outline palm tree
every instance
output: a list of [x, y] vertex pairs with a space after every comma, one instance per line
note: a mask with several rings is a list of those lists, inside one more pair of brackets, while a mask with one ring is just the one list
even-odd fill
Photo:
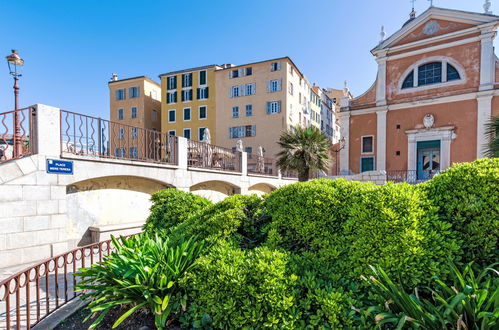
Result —
[[489, 143], [485, 147], [485, 152], [488, 157], [499, 157], [499, 116], [490, 118], [492, 119], [487, 123], [486, 128], [486, 133]]
[[310, 171], [325, 171], [329, 168], [330, 158], [329, 150], [330, 143], [326, 136], [322, 134], [320, 130], [314, 127], [305, 128], [297, 126], [288, 131], [283, 133], [279, 139], [278, 143], [282, 150], [277, 154], [278, 158], [277, 163], [281, 170], [294, 170], [298, 172], [298, 177], [299, 181], [308, 181], [309, 177]]

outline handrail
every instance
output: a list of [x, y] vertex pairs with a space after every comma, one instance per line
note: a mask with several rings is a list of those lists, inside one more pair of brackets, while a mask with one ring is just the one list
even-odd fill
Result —
[[35, 107], [32, 106], [23, 108], [2, 113], [0, 113], [0, 164], [14, 159], [18, 159], [35, 153], [35, 147], [36, 143], [35, 138], [35, 125], [34, 118], [36, 115], [36, 111]]
[[277, 165], [275, 159], [266, 157], [257, 154], [247, 153], [247, 168], [248, 174], [255, 174], [273, 176], [278, 176]]
[[178, 139], [174, 136], [154, 130], [143, 128], [90, 116], [84, 115], [69, 111], [61, 110], [60, 121], [61, 132], [60, 133], [61, 149], [63, 153], [71, 153], [77, 155], [83, 155], [101, 158], [106, 158], [134, 160], [175, 165], [178, 165]]
[[188, 140], [188, 167], [211, 169], [216, 170], [231, 171], [241, 173], [242, 170], [241, 165], [241, 152], [233, 151], [230, 149], [213, 145], [200, 141]]
[[[25, 269], [5, 279], [0, 282], [0, 329], [14, 329], [29, 328], [35, 325], [52, 313], [81, 294], [75, 287], [78, 282], [75, 274], [79, 268], [87, 267], [101, 261], [104, 255], [109, 255], [114, 248], [110, 239], [74, 249], [67, 252], [45, 260], [35, 265]], [[15, 305], [11, 307], [11, 299]]]

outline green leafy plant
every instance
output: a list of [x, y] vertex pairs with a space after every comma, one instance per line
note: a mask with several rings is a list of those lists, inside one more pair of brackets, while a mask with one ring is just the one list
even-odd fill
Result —
[[164, 329], [171, 314], [186, 306], [186, 298], [178, 284], [184, 273], [191, 269], [203, 249], [204, 243], [190, 239], [175, 245], [171, 245], [168, 239], [164, 239], [157, 235], [153, 239], [143, 234], [127, 238], [113, 239], [113, 244], [116, 250], [109, 256], [105, 257], [103, 262], [98, 263], [89, 268], [82, 268], [76, 275], [83, 280], [77, 284], [77, 290], [86, 292], [82, 295], [82, 299], [90, 301], [88, 308], [91, 313], [87, 318], [99, 314], [90, 327], [95, 328], [110, 310], [116, 307], [125, 305], [131, 307], [114, 322], [113, 329], [140, 308], [149, 308], [155, 318], [155, 324], [158, 329]]
[[425, 191], [433, 206], [438, 207], [438, 215], [441, 220], [452, 225], [452, 231], [461, 249], [455, 253], [455, 259], [465, 263], [473, 261], [483, 266], [496, 262], [499, 252], [499, 158], [493, 159], [482, 159], [469, 163], [454, 164], [452, 167], [425, 183], [420, 185], [421, 189]]
[[489, 122], [487, 122], [486, 127], [486, 135], [489, 142], [485, 147], [485, 152], [488, 157], [499, 157], [499, 115], [491, 118]]
[[371, 267], [374, 275], [365, 280], [370, 283], [375, 292], [384, 300], [380, 304], [366, 309], [362, 313], [373, 316], [379, 328], [391, 328], [402, 329], [406, 328], [427, 329], [496, 329], [499, 324], [499, 291], [497, 277], [499, 273], [493, 268], [496, 264], [490, 266], [484, 269], [476, 277], [473, 271], [471, 263], [466, 266], [461, 273], [454, 264], [450, 262], [449, 266], [453, 281], [452, 285], [446, 284], [436, 276], [432, 277], [437, 287], [431, 291], [431, 295], [427, 298], [421, 297], [417, 290], [412, 294], [406, 293], [403, 288], [392, 280], [381, 267]]
[[298, 177], [299, 181], [308, 181], [310, 175], [310, 171], [326, 171], [330, 165], [330, 154], [329, 149], [331, 145], [326, 136], [321, 133], [320, 129], [313, 127], [304, 128], [300, 126], [295, 126], [289, 131], [283, 133], [280, 137], [278, 144], [282, 150], [277, 154], [278, 158], [278, 166], [283, 170], [293, 170], [298, 172]]
[[192, 216], [196, 214], [205, 208], [211, 205], [210, 201], [202, 197], [175, 189], [165, 189], [151, 195], [151, 200], [153, 204], [151, 207], [151, 212], [144, 226], [144, 230], [148, 233], [153, 235], [158, 232], [165, 230], [168, 230], [183, 222]]

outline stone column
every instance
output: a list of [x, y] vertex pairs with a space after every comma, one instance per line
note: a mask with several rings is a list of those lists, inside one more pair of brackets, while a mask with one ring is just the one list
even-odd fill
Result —
[[182, 169], [187, 170], [188, 164], [188, 141], [186, 138], [182, 137], [178, 137], [178, 165], [179, 169]]
[[388, 109], [383, 109], [385, 110], [380, 110], [376, 112], [377, 116], [377, 148], [376, 157], [377, 161], [376, 166], [376, 170], [381, 171], [386, 170], [386, 129], [387, 115]]
[[36, 104], [36, 149], [38, 154], [46, 156], [60, 157], [61, 153], [61, 122], [60, 109], [42, 104]]
[[242, 152], [241, 155], [241, 168], [242, 176], [247, 176], [247, 172], [248, 164], [247, 160], [248, 160], [247, 152]]
[[494, 48], [493, 41], [496, 35], [496, 31], [485, 30], [487, 31], [482, 31], [482, 35], [480, 36], [481, 42], [481, 50], [480, 73], [480, 91], [493, 89], [495, 81], [495, 61]]
[[417, 169], [417, 158], [416, 160], [417, 154], [417, 143], [415, 134], [408, 134], [408, 156], [407, 160], [408, 160], [407, 166], [407, 170], [410, 171], [416, 171]]
[[349, 128], [350, 114], [346, 112], [342, 113], [340, 111], [339, 115], [341, 123], [341, 138], [345, 138], [345, 144], [344, 148], [340, 152], [340, 174], [343, 173], [347, 174], [349, 171]]
[[485, 124], [490, 120], [492, 113], [492, 97], [491, 93], [486, 95], [482, 95], [477, 97], [477, 137], [476, 142], [477, 158], [485, 158], [484, 149], [484, 145], [488, 142], [486, 138], [486, 129]]
[[378, 64], [378, 69], [376, 89], [376, 102], [377, 106], [382, 106], [386, 105], [386, 78], [387, 60], [386, 53], [379, 56], [376, 60]]
[[444, 170], [450, 167], [451, 163], [450, 157], [451, 155], [451, 143], [452, 139], [453, 131], [449, 131], [441, 137], [441, 149], [440, 170]]

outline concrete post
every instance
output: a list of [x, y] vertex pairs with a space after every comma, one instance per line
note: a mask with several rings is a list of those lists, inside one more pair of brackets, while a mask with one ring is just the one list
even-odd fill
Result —
[[482, 35], [480, 36], [481, 42], [481, 50], [480, 73], [480, 91], [489, 90], [494, 88], [495, 76], [495, 62], [494, 47], [493, 42], [496, 35], [496, 31], [482, 31]]
[[377, 158], [376, 170], [381, 171], [386, 170], [386, 134], [387, 114], [388, 110], [381, 110], [376, 112], [377, 116], [377, 152], [376, 154]]
[[376, 90], [376, 102], [377, 106], [383, 106], [387, 104], [386, 99], [386, 80], [387, 58], [385, 53], [378, 58], [376, 60], [378, 64], [378, 70]]
[[179, 169], [182, 169], [187, 170], [188, 166], [188, 141], [186, 138], [182, 137], [178, 137], [178, 165]]
[[344, 148], [340, 152], [340, 174], [349, 174], [349, 135], [350, 113], [341, 113], [341, 111], [339, 115], [341, 122], [341, 137], [345, 139], [345, 144]]
[[60, 109], [45, 105], [37, 104], [36, 107], [36, 149], [38, 154], [46, 156], [60, 157], [61, 153], [61, 134]]
[[248, 159], [247, 152], [242, 152], [241, 155], [241, 168], [242, 176], [247, 176], [248, 163]]

